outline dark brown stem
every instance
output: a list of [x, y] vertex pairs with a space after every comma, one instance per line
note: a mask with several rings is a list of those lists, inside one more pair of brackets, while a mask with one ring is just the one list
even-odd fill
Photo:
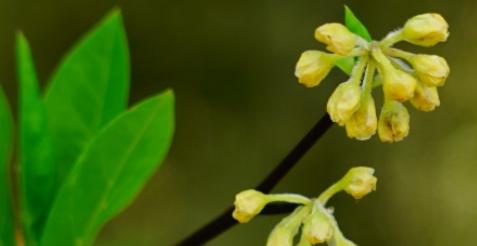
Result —
[[[332, 125], [332, 121], [326, 113], [315, 125], [272, 171], [256, 188], [256, 189], [265, 193], [269, 193], [286, 175], [298, 162], [304, 155], [324, 134]], [[237, 223], [231, 216], [233, 209], [232, 205], [217, 217], [175, 245], [180, 246], [189, 246], [202, 245], [213, 238], [235, 225]], [[277, 214], [292, 211], [295, 205], [290, 205], [279, 204], [267, 206], [261, 214]]]

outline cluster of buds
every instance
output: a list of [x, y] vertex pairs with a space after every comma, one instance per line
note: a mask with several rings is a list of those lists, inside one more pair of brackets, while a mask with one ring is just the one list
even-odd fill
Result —
[[[408, 52], [392, 47], [396, 43], [404, 41], [421, 46], [430, 47], [447, 40], [449, 34], [447, 22], [440, 14], [430, 13], [416, 16], [408, 20], [402, 28], [392, 32], [380, 41], [368, 41], [351, 31], [344, 25], [337, 23], [324, 24], [316, 29], [315, 38], [326, 45], [330, 53], [313, 50], [305, 51], [301, 56], [296, 66], [295, 74], [298, 78], [299, 83], [307, 87], [317, 86], [326, 77], [333, 67], [345, 58], [351, 57], [355, 63], [348, 80], [338, 85], [328, 101], [327, 106], [327, 111], [333, 121], [339, 125], [345, 127], [348, 137], [360, 140], [366, 140], [370, 138], [377, 132], [381, 141], [390, 143], [399, 141], [405, 138], [409, 132], [409, 114], [403, 103], [409, 101], [416, 109], [427, 112], [432, 111], [440, 104], [437, 88], [443, 86], [450, 72], [449, 67], [445, 59], [436, 55], [416, 54]], [[375, 102], [372, 95], [372, 89], [382, 84], [384, 95], [384, 103], [378, 119], [376, 112]]]
[[[254, 190], [246, 190], [237, 194], [234, 204], [235, 209], [232, 215], [239, 223], [247, 223], [260, 213], [265, 208], [267, 204], [276, 202], [297, 204], [296, 209], [289, 215], [280, 221], [274, 228], [270, 234], [267, 241], [267, 246], [293, 246], [295, 241], [299, 241], [297, 246], [308, 246], [326, 243], [329, 245], [340, 246], [354, 246], [355, 244], [343, 236], [333, 215], [332, 209], [327, 209], [326, 204], [336, 193], [343, 191], [351, 195], [356, 199], [360, 199], [376, 189], [377, 178], [374, 175], [374, 169], [367, 167], [356, 167], [349, 170], [345, 176], [322, 193], [316, 198], [309, 198], [295, 194], [267, 194]], [[297, 234], [301, 231], [301, 235]]]

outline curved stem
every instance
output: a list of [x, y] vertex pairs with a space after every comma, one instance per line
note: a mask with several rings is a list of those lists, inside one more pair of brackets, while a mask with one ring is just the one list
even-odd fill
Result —
[[331, 186], [322, 193], [320, 195], [317, 199], [321, 204], [326, 205], [326, 204], [330, 198], [334, 196], [337, 193], [341, 191], [342, 191], [342, 186], [339, 181]]
[[[328, 114], [325, 114], [305, 136], [300, 141], [284, 158], [255, 189], [265, 193], [269, 193], [286, 175], [297, 163], [304, 155], [324, 134], [333, 124]], [[235, 225], [237, 222], [232, 218], [233, 206], [231, 206], [224, 211], [224, 212], [208, 223], [175, 245], [181, 246], [194, 245], [202, 245], [213, 238]]]

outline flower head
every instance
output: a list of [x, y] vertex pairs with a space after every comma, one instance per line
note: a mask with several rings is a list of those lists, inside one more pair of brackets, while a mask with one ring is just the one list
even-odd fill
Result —
[[418, 15], [413, 17], [407, 21], [403, 28], [403, 39], [413, 44], [427, 47], [436, 45], [437, 43], [446, 41], [449, 35], [448, 28], [448, 24], [444, 18], [440, 14], [434, 13], [429, 13]]
[[339, 23], [329, 23], [323, 25], [319, 27], [315, 30], [315, 37], [318, 41], [323, 43], [327, 45], [327, 49], [332, 52], [341, 55], [348, 55], [353, 49], [357, 43], [357, 36], [349, 31], [347, 27]]
[[[317, 51], [308, 51], [304, 53], [297, 64], [296, 73], [300, 83], [308, 87], [317, 86], [326, 76], [335, 64], [350, 75], [350, 79], [338, 85], [328, 100], [326, 108], [331, 120], [341, 126], [345, 126], [348, 137], [360, 140], [367, 140], [377, 132], [381, 141], [390, 143], [399, 141], [405, 138], [409, 132], [409, 114], [405, 107], [402, 103], [409, 101], [413, 106], [422, 111], [433, 111], [440, 103], [436, 87], [443, 86], [449, 75], [450, 69], [445, 59], [436, 55], [415, 54], [394, 48], [393, 45], [401, 41], [405, 41], [422, 46], [432, 46], [440, 42], [446, 41], [449, 35], [447, 22], [441, 15], [433, 13], [427, 13], [410, 18], [401, 29], [391, 32], [380, 41], [369, 41], [369, 35], [363, 35], [364, 26], [352, 30], [359, 30], [354, 34], [344, 25], [337, 23], [331, 23], [325, 24], [316, 29], [315, 36], [317, 40], [326, 44], [328, 50], [335, 54], [329, 54]], [[385, 102], [380, 111], [379, 120], [376, 114], [376, 106], [372, 96], [372, 90], [378, 86], [382, 86]], [[362, 77], [365, 70], [366, 76]]]
[[[349, 170], [346, 175], [323, 192], [317, 197], [309, 198], [296, 194], [285, 193], [283, 194], [265, 194], [252, 190], [247, 190], [238, 194], [235, 202], [236, 210], [244, 204], [253, 208], [245, 214], [255, 216], [257, 211], [263, 210], [263, 204], [276, 202], [285, 203], [299, 204], [290, 215], [283, 218], [274, 228], [269, 235], [266, 246], [290, 246], [294, 245], [303, 246], [309, 246], [324, 243], [337, 246], [351, 246], [356, 245], [344, 237], [333, 214], [333, 209], [326, 208], [326, 204], [330, 198], [343, 190], [358, 199], [375, 190], [377, 179], [374, 175], [374, 169], [367, 167], [356, 167]], [[295, 238], [300, 231], [301, 233], [298, 244], [294, 244]], [[233, 217], [237, 218], [235, 210]]]

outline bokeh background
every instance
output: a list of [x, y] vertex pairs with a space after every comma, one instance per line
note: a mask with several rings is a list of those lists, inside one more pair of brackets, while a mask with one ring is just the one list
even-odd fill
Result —
[[[421, 113], [411, 108], [411, 134], [404, 142], [391, 145], [381, 143], [375, 138], [364, 143], [347, 139], [343, 128], [333, 127], [276, 188], [275, 192], [295, 192], [315, 196], [353, 165], [369, 165], [375, 168], [379, 177], [378, 191], [358, 202], [341, 193], [331, 201], [342, 229], [347, 236], [360, 245], [436, 245], [475, 245], [477, 238], [477, 93], [476, 44], [477, 0], [368, 0], [364, 1], [286, 0], [132, 0], [128, 1], [86, 0], [71, 1], [49, 0], [0, 0], [0, 80], [12, 104], [16, 106], [17, 88], [13, 55], [15, 30], [22, 29], [30, 41], [41, 80], [45, 82], [60, 59], [76, 40], [114, 6], [121, 6], [128, 34], [132, 63], [132, 85], [131, 104], [171, 86], [177, 95], [177, 128], [174, 143], [166, 161], [132, 206], [105, 227], [95, 244], [100, 246], [125, 245], [171, 245], [213, 218], [232, 202], [235, 193], [258, 183], [324, 113], [326, 101], [337, 83], [347, 78], [337, 69], [319, 88], [306, 89], [298, 85], [293, 75], [294, 64], [302, 50], [325, 48], [312, 39], [314, 28], [323, 23], [343, 20], [343, 4], [348, 4], [368, 27], [375, 38], [381, 38], [413, 15], [433, 11], [443, 14], [450, 24], [451, 35], [448, 42], [428, 50], [407, 45], [399, 45], [409, 50], [439, 54], [447, 58], [452, 70], [447, 85], [440, 90], [442, 106], [432, 113]], [[264, 245], [269, 231], [281, 216], [259, 217], [250, 224], [235, 227], [214, 240], [208, 245]], [[380, 90], [374, 94], [379, 98]]]

